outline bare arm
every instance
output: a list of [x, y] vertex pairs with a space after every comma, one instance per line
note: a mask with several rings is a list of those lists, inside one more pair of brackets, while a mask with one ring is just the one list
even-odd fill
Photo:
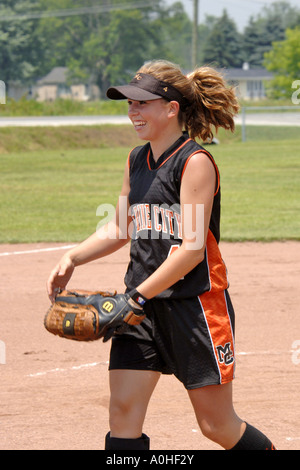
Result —
[[[214, 196], [216, 177], [215, 170], [210, 160], [203, 154], [199, 153], [192, 157], [188, 164], [182, 179], [180, 200], [181, 204], [183, 227], [183, 240], [182, 245], [167, 258], [156, 271], [137, 287], [137, 290], [144, 296], [149, 299], [157, 295], [174, 284], [188, 273], [204, 259], [204, 254]], [[204, 205], [204, 224], [202, 218], [197, 216], [197, 205], [199, 210], [199, 205]]]
[[58, 289], [64, 289], [69, 281], [73, 273], [76, 266], [82, 265], [115, 252], [127, 243], [129, 239], [128, 230], [128, 226], [131, 220], [130, 216], [128, 216], [128, 199], [130, 187], [129, 182], [129, 172], [128, 165], [125, 166], [123, 184], [116, 210], [114, 219], [98, 230], [88, 238], [74, 248], [68, 251], [61, 259], [51, 272], [47, 284], [48, 294], [52, 302]]

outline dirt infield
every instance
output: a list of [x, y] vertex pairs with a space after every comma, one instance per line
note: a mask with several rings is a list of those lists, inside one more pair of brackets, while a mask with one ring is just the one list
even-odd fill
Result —
[[[52, 336], [43, 327], [43, 317], [49, 305], [45, 285], [49, 272], [65, 250], [60, 245], [0, 245], [1, 306], [0, 349], [0, 450], [86, 450], [103, 449], [104, 438], [108, 428], [108, 409], [109, 395], [107, 366], [109, 343], [77, 343]], [[300, 421], [299, 400], [300, 378], [300, 321], [299, 308], [300, 244], [296, 242], [221, 244], [222, 253], [227, 265], [231, 285], [230, 292], [236, 312], [236, 340], [237, 366], [234, 387], [234, 403], [239, 415], [265, 432], [280, 450], [300, 450]], [[186, 392], [173, 376], [162, 376], [150, 403], [144, 431], [151, 437], [151, 449], [156, 450], [172, 450], [221, 449], [203, 437], [198, 428]], [[128, 247], [113, 255], [77, 269], [69, 287], [117, 289], [121, 292], [128, 258]]]

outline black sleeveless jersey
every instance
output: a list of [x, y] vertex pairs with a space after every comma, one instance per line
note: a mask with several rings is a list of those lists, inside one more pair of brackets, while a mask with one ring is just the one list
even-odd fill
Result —
[[205, 259], [183, 278], [157, 296], [159, 298], [185, 298], [197, 296], [209, 291], [218, 291], [226, 289], [228, 285], [226, 269], [220, 253], [218, 245], [220, 237], [220, 183], [219, 172], [212, 156], [202, 147], [189, 137], [186, 132], [168, 149], [162, 154], [157, 162], [153, 160], [150, 144], [138, 147], [132, 150], [129, 156], [130, 191], [129, 200], [132, 219], [131, 248], [131, 257], [125, 277], [125, 283], [128, 290], [135, 288], [153, 273], [173, 251], [182, 244], [182, 232], [180, 204], [180, 192], [181, 180], [187, 164], [190, 157], [198, 152], [204, 152], [213, 163], [216, 171], [216, 188], [205, 250]]

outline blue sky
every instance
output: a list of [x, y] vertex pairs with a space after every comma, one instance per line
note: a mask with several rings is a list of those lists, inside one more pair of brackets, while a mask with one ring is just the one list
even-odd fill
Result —
[[[275, 2], [275, 0], [199, 0], [199, 22], [203, 22], [206, 14], [217, 16], [221, 16], [223, 9], [226, 9], [230, 17], [235, 20], [237, 27], [241, 32], [248, 23], [250, 17], [258, 15], [264, 6], [268, 6]], [[192, 17], [193, 13], [193, 0], [180, 0], [188, 14]], [[289, 0], [290, 5], [300, 8], [300, 0]], [[165, 0], [166, 4], [170, 5], [176, 2], [174, 0]]]

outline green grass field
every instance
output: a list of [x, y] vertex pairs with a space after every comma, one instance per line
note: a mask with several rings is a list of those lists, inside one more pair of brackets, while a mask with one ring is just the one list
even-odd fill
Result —
[[[73, 129], [73, 138], [66, 134], [67, 130], [39, 129], [33, 138], [34, 130], [21, 131], [15, 139], [16, 131], [3, 131], [0, 146], [0, 186], [1, 190], [0, 209], [0, 243], [12, 243], [69, 241], [73, 242], [82, 240], [95, 230], [100, 220], [96, 215], [97, 206], [104, 203], [116, 204], [123, 177], [123, 172], [128, 152], [135, 142], [131, 130], [126, 138], [124, 128], [114, 128], [116, 148], [109, 148], [108, 143], [112, 141], [106, 133], [91, 136], [91, 129]], [[265, 241], [291, 239], [300, 240], [300, 159], [299, 140], [275, 140], [242, 143], [233, 138], [210, 148], [220, 169], [222, 189], [222, 239], [230, 241], [261, 240]]]
[[264, 241], [279, 240], [300, 240], [300, 153], [298, 141], [290, 141], [284, 143], [274, 142], [238, 144], [215, 148], [214, 154], [220, 168], [222, 189], [222, 238], [229, 241], [260, 240]]

